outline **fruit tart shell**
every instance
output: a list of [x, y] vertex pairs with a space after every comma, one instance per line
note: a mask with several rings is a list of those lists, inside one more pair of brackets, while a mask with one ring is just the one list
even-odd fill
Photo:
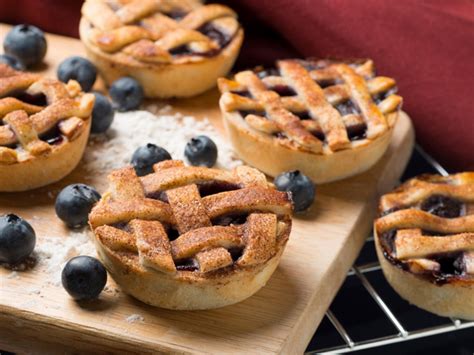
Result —
[[[265, 263], [254, 267], [240, 268], [227, 272], [217, 273], [211, 277], [200, 277], [191, 272], [185, 273], [180, 272], [179, 275], [172, 275], [148, 269], [144, 272], [139, 273], [128, 268], [125, 264], [106, 248], [96, 239], [96, 248], [99, 256], [109, 273], [125, 292], [147, 304], [158, 307], [176, 310], [201, 310], [218, 308], [237, 303], [248, 298], [264, 287], [277, 267], [284, 249], [284, 244], [280, 248], [276, 255]], [[288, 236], [282, 238], [286, 243]]]
[[52, 149], [49, 153], [8, 165], [4, 165], [0, 167], [0, 191], [7, 192], [12, 192], [25, 191], [37, 188], [59, 181], [75, 169], [82, 157], [89, 137], [91, 122], [90, 118], [83, 121], [84, 125], [79, 134], [74, 140], [63, 142]]
[[203, 93], [216, 85], [217, 78], [224, 76], [230, 71], [236, 59], [243, 41], [244, 35], [242, 28], [239, 29], [230, 43], [220, 51], [218, 55], [210, 57], [200, 61], [179, 63], [145, 63], [134, 59], [122, 53], [110, 54], [103, 52], [89, 40], [88, 32], [89, 28], [86, 20], [82, 19], [80, 25], [80, 37], [84, 44], [87, 55], [97, 67], [107, 84], [111, 85], [115, 80], [125, 76], [130, 76], [136, 79], [143, 87], [146, 97], [153, 98], [189, 97]]
[[474, 283], [468, 281], [464, 282], [460, 279], [440, 284], [433, 283], [427, 277], [418, 276], [395, 265], [386, 259], [379, 241], [379, 237], [374, 226], [376, 252], [383, 272], [388, 282], [401, 297], [420, 308], [441, 316], [459, 318], [463, 319], [474, 320]]

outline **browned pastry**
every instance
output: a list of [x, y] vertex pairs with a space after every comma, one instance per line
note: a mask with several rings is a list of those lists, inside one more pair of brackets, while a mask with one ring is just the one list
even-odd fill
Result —
[[132, 76], [143, 85], [146, 97], [186, 97], [196, 95], [214, 86], [218, 77], [226, 75], [234, 63], [243, 40], [243, 31], [236, 19], [237, 15], [228, 7], [217, 4], [203, 5], [200, 0], [88, 0], [83, 4], [80, 31], [81, 38], [85, 45], [88, 55], [98, 68], [108, 84], [123, 76]]
[[94, 96], [90, 94], [83, 94], [79, 84], [75, 81], [71, 81], [65, 84], [56, 80], [43, 78], [35, 74], [15, 71], [6, 65], [0, 63], [0, 191], [23, 191], [43, 186], [61, 179], [75, 168], [82, 156], [89, 135], [91, 114], [94, 103]]
[[99, 255], [116, 282], [128, 293], [145, 303], [165, 308], [187, 310], [216, 308], [235, 303], [247, 298], [264, 286], [276, 268], [290, 234], [292, 205], [287, 194], [275, 190], [267, 181], [263, 174], [252, 168], [241, 166], [231, 172], [201, 167], [184, 166], [183, 162], [170, 160], [154, 165], [154, 173], [138, 178], [133, 168], [128, 167], [112, 172], [109, 177], [110, 187], [89, 215], [89, 222], [94, 232]]
[[221, 78], [218, 82], [222, 95], [220, 103], [226, 127], [237, 153], [248, 163], [273, 176], [285, 171], [298, 169], [318, 183], [329, 182], [350, 176], [368, 169], [383, 155], [389, 143], [402, 101], [402, 97], [395, 95], [396, 83], [392, 78], [376, 76], [372, 60], [342, 61], [308, 59], [304, 60], [278, 60], [275, 68], [240, 72], [231, 80]]
[[474, 173], [470, 172], [445, 177], [434, 175], [423, 175], [409, 181], [393, 192], [382, 197], [380, 204], [381, 217], [376, 220], [374, 229], [376, 234], [375, 242], [379, 259], [386, 278], [395, 290], [405, 299], [419, 307], [442, 316], [458, 317], [465, 319], [474, 319]]

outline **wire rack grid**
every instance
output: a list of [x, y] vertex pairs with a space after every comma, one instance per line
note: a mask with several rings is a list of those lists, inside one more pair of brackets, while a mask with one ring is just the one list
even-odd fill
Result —
[[[316, 350], [308, 351], [305, 354], [339, 354], [379, 347], [387, 345], [450, 332], [463, 329], [474, 327], [474, 321], [464, 321], [459, 319], [449, 318], [445, 324], [408, 331], [397, 317], [386, 301], [376, 290], [369, 280], [367, 274], [381, 270], [380, 264], [376, 261], [352, 267], [347, 276], [356, 276], [368, 294], [373, 300], [396, 330], [396, 334], [360, 341], [354, 341], [351, 336], [342, 323], [335, 315], [330, 308], [325, 315], [343, 340], [343, 344], [336, 346]], [[444, 176], [450, 174], [436, 160], [429, 155], [417, 144], [415, 150], [435, 171]], [[373, 243], [373, 235], [367, 238], [366, 243]]]

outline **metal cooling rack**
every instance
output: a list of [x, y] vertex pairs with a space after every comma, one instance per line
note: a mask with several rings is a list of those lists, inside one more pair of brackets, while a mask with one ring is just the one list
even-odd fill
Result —
[[[306, 354], [336, 354], [352, 352], [365, 349], [374, 348], [396, 343], [409, 341], [420, 338], [446, 333], [468, 328], [474, 327], [474, 321], [463, 321], [458, 319], [448, 318], [445, 324], [408, 331], [397, 317], [394, 311], [389, 307], [387, 303], [376, 290], [365, 274], [382, 271], [379, 263], [376, 261], [352, 267], [347, 276], [355, 276], [360, 282], [367, 292], [368, 296], [373, 300], [383, 313], [386, 318], [395, 328], [397, 332], [392, 335], [384, 336], [362, 341], [354, 341], [351, 336], [342, 323], [329, 308], [325, 315], [342, 339], [343, 341], [341, 345], [307, 351]], [[424, 151], [420, 146], [416, 145], [415, 150], [435, 171], [444, 176], [448, 175], [448, 171], [444, 168], [433, 158]], [[373, 236], [370, 236], [365, 243], [373, 243]]]

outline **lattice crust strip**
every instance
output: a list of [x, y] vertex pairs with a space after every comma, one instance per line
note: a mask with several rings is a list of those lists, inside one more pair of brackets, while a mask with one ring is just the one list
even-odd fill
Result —
[[398, 259], [406, 262], [410, 270], [415, 273], [438, 272], [441, 270], [440, 263], [432, 259], [444, 255], [460, 255], [459, 259], [466, 275], [474, 276], [474, 232], [460, 233], [447, 236], [424, 236], [421, 229], [403, 229], [397, 231], [394, 240], [394, 255]]
[[[467, 276], [474, 277], [474, 215], [471, 207], [474, 202], [474, 173], [461, 173], [445, 177], [427, 175], [410, 180], [394, 192], [383, 196], [380, 205], [380, 210], [388, 214], [377, 220], [375, 226], [379, 235], [394, 231], [392, 256], [406, 263], [411, 271], [415, 273], [441, 272], [441, 264], [436, 260], [445, 256], [458, 256], [456, 261]], [[421, 209], [424, 203], [433, 197], [454, 199], [465, 205], [459, 209], [465, 214], [454, 218], [445, 218], [425, 211]]]
[[[175, 273], [181, 262], [189, 262], [202, 273], [218, 270], [235, 264], [236, 267], [247, 267], [264, 263], [277, 253], [277, 246], [283, 242], [279, 239], [289, 227], [289, 215], [291, 211], [291, 202], [286, 194], [275, 190], [268, 185], [263, 174], [252, 168], [240, 167], [231, 172], [197, 167], [186, 167], [180, 161], [166, 161], [155, 165], [155, 173], [139, 178], [131, 167], [122, 169], [109, 174], [110, 190], [93, 210], [90, 216], [90, 223], [100, 243], [111, 251], [126, 259], [129, 264], [139, 271], [149, 268], [166, 273]], [[224, 216], [247, 215], [243, 224], [218, 225], [213, 222]], [[202, 197], [199, 188], [210, 184], [232, 188], [231, 190], [218, 192]], [[173, 229], [180, 235], [171, 241], [168, 235]], [[237, 250], [241, 252], [241, 256], [234, 260], [231, 254]], [[161, 197], [161, 201], [146, 196]]]
[[380, 205], [380, 209], [384, 211], [397, 207], [406, 206], [415, 206], [432, 195], [442, 195], [449, 196], [465, 203], [474, 203], [474, 174], [468, 172], [451, 175], [447, 177], [435, 177], [431, 176], [426, 179], [420, 178], [411, 180], [405, 184], [403, 190], [384, 195], [381, 200]]
[[87, 0], [82, 9], [83, 16], [91, 24], [90, 40], [104, 52], [115, 53], [120, 51], [140, 61], [154, 63], [168, 63], [173, 61], [173, 50], [185, 45], [188, 49], [187, 55], [198, 55], [208, 53], [216, 53], [230, 41], [240, 28], [236, 18], [236, 13], [226, 6], [215, 4], [204, 5], [199, 1], [165, 1], [147, 0], [121, 1]]
[[[66, 85], [56, 80], [42, 78], [35, 74], [18, 72], [3, 64], [0, 64], [0, 118], [2, 122], [0, 126], [0, 164], [12, 164], [21, 160], [19, 152], [26, 152], [26, 159], [30, 156], [38, 156], [49, 153], [54, 147], [41, 139], [41, 136], [57, 127], [61, 135], [70, 141], [74, 140], [82, 131], [85, 126], [84, 120], [90, 117], [94, 102], [93, 94], [83, 94], [79, 84], [75, 81], [71, 81]], [[28, 98], [33, 100], [44, 95], [46, 105], [27, 102]]]
[[[397, 85], [391, 77], [376, 77], [372, 61], [348, 63], [333, 61], [321, 61], [279, 60], [277, 64], [277, 70], [269, 71], [246, 71], [236, 74], [233, 80], [219, 78], [219, 87], [222, 93], [221, 105], [226, 112], [240, 112], [245, 120], [253, 129], [273, 136], [283, 144], [287, 143], [308, 151], [319, 153], [348, 149], [367, 140], [373, 140], [382, 135], [394, 125], [394, 118], [388, 115], [401, 108], [402, 98], [394, 93]], [[355, 137], [354, 130], [359, 132]]]

